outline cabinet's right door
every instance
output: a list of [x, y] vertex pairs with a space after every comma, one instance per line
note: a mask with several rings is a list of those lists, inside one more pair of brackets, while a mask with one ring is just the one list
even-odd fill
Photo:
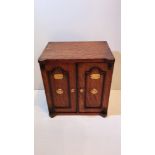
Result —
[[112, 73], [112, 69], [109, 69], [108, 65], [105, 63], [79, 63], [78, 66], [78, 87], [79, 91], [78, 94], [78, 98], [79, 112], [84, 113], [82, 112], [95, 113], [101, 113], [105, 110], [107, 110], [108, 104], [109, 96], [111, 81]]

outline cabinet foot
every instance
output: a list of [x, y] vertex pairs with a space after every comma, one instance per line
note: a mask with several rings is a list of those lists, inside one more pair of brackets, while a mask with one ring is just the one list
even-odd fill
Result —
[[100, 116], [105, 117], [103, 118], [107, 117], [107, 114], [105, 114], [101, 113]]
[[53, 118], [57, 115], [53, 113], [52, 113], [48, 115], [52, 118]]
[[99, 114], [103, 117], [107, 117], [107, 109], [105, 109]]
[[50, 108], [52, 109], [49, 109], [49, 117], [53, 118], [54, 116], [55, 118], [56, 114], [54, 111], [54, 108]]

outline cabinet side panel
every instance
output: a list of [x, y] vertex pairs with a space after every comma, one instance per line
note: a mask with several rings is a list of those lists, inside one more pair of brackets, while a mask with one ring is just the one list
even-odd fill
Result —
[[49, 112], [50, 115], [52, 113], [52, 109], [53, 109], [51, 97], [50, 90], [49, 82], [48, 81], [48, 77], [47, 73], [45, 69], [45, 64], [40, 64], [40, 68], [42, 76], [43, 83], [45, 91], [46, 98]]
[[112, 77], [113, 73], [114, 63], [108, 65], [108, 69], [105, 81], [106, 84], [104, 96], [105, 96], [104, 99], [103, 109], [104, 107], [103, 111], [104, 110], [107, 112], [109, 102], [109, 98], [111, 87]]

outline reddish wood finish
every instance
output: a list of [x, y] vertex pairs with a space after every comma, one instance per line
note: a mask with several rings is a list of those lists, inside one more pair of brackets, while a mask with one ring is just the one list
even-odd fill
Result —
[[104, 62], [103, 61], [103, 60], [112, 61], [113, 63], [114, 59], [114, 58], [106, 41], [99, 41], [97, 42], [51, 42], [47, 45], [39, 59], [40, 63], [42, 61], [52, 61], [50, 60], [57, 61], [62, 61], [71, 60], [72, 62], [79, 61], [79, 62], [84, 61], [92, 61], [96, 60]]
[[[113, 69], [115, 59], [114, 58], [107, 43], [108, 42], [56, 42], [52, 43], [48, 43], [48, 44], [39, 59], [40, 66], [46, 95], [48, 106], [49, 111], [49, 115], [52, 117], [57, 114], [100, 114], [106, 116], [107, 113], [109, 96]], [[90, 75], [95, 73], [96, 74], [100, 74], [100, 78], [95, 80], [90, 78]], [[54, 79], [54, 74], [63, 74], [63, 79]], [[59, 89], [63, 90], [63, 94], [58, 94], [57, 91]], [[96, 94], [92, 94], [91, 91], [94, 89], [98, 90]], [[80, 91], [82, 88], [83, 92]]]
[[[109, 78], [107, 74], [106, 76], [108, 69], [107, 64], [103, 63], [80, 63], [78, 66], [78, 72], [81, 74], [78, 74], [79, 88], [83, 88], [84, 89], [84, 93], [79, 93], [79, 97], [78, 95], [79, 101], [79, 111], [82, 112], [101, 112], [105, 103], [104, 100], [105, 96], [106, 97], [104, 92], [105, 90], [105, 86], [107, 87], [107, 85], [105, 85], [106, 80], [106, 78]], [[98, 73], [101, 75], [100, 79], [91, 79], [89, 75], [93, 73]], [[96, 89], [98, 91], [97, 94], [93, 94], [90, 92], [92, 89]]]

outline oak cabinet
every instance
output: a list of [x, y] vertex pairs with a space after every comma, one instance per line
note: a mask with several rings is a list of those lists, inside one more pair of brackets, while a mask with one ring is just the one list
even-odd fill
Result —
[[49, 113], [51, 117], [55, 116], [57, 114], [100, 114], [103, 116], [107, 115], [109, 97], [111, 84], [114, 62], [115, 60], [112, 54], [108, 45], [106, 41], [100, 42], [49, 42], [38, 60], [40, 65], [41, 72], [45, 90]]

